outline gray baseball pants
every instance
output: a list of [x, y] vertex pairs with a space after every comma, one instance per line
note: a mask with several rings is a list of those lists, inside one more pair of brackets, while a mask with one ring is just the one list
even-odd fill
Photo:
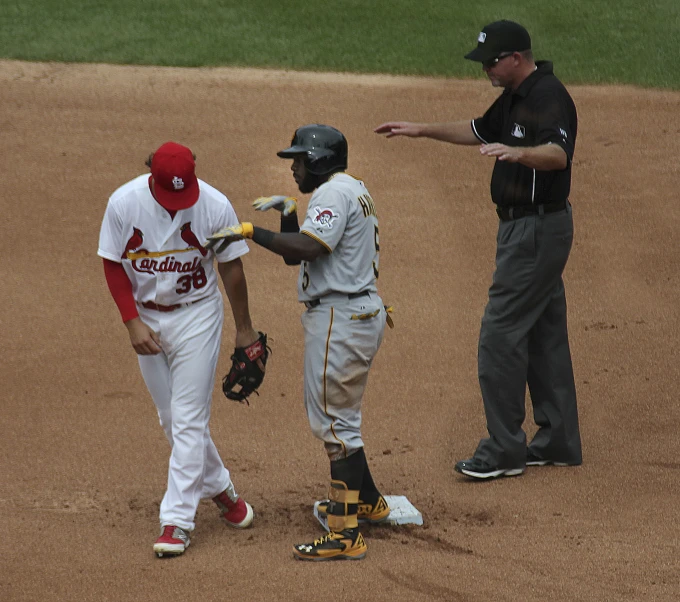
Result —
[[478, 374], [487, 422], [489, 437], [481, 440], [474, 457], [500, 468], [524, 467], [527, 450], [526, 435], [522, 427], [525, 419], [525, 396], [528, 383], [535, 422], [539, 428], [530, 445], [532, 451], [541, 458], [572, 464], [580, 464], [582, 460], [575, 385], [568, 339], [566, 298], [562, 275], [570, 253], [573, 239], [572, 209], [569, 205], [565, 211], [499, 222], [497, 241], [496, 267], [481, 327], [478, 351]]
[[361, 415], [362, 398], [368, 379], [370, 367], [383, 339], [386, 316], [381, 298], [372, 292], [369, 296], [348, 300], [347, 295], [335, 294], [323, 297], [320, 305], [304, 312], [301, 318], [305, 335], [304, 364], [304, 403], [312, 432], [318, 439], [322, 440], [330, 461], [346, 458], [364, 446], [361, 433]]

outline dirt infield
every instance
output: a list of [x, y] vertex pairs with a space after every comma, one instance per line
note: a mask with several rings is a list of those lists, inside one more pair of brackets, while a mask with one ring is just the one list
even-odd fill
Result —
[[[677, 601], [680, 594], [680, 437], [679, 368], [680, 94], [625, 87], [570, 87], [580, 113], [573, 185], [575, 244], [565, 277], [584, 446], [584, 465], [577, 468], [531, 468], [521, 477], [486, 483], [469, 482], [453, 472], [454, 461], [469, 456], [486, 430], [476, 374], [477, 333], [493, 268], [496, 219], [488, 194], [492, 162], [473, 149], [423, 140], [385, 139], [371, 129], [387, 119], [437, 121], [478, 116], [498, 92], [485, 82], [216, 69], [194, 70], [0, 62], [2, 208], [8, 227], [0, 240], [3, 259], [0, 321], [3, 336], [0, 519], [4, 532], [0, 563], [0, 598], [4, 601], [332, 600], [493, 602]], [[342, 129], [350, 143], [350, 172], [365, 179], [380, 212], [382, 297], [396, 306], [394, 330], [389, 330], [372, 371], [364, 404], [364, 435], [374, 476], [385, 494], [405, 494], [424, 515], [423, 527], [375, 527], [365, 530], [370, 553], [362, 563], [299, 563], [292, 559], [292, 544], [322, 533], [312, 514], [313, 501], [325, 495], [329, 473], [323, 449], [310, 433], [302, 405], [302, 337], [295, 270], [254, 244], [245, 260], [255, 326], [268, 332], [274, 352], [261, 393], [249, 408], [228, 401], [215, 389], [211, 432], [240, 492], [255, 508], [254, 528], [237, 533], [221, 524], [210, 501], [201, 503], [191, 548], [180, 558], [157, 560], [152, 552], [170, 452], [96, 256], [100, 223], [109, 193], [144, 170], [145, 157], [166, 139], [189, 145], [197, 155], [197, 174], [229, 195], [240, 217], [276, 229], [277, 216], [255, 216], [249, 203], [260, 194], [296, 193], [287, 162], [276, 158], [298, 124], [325, 122]], [[219, 371], [224, 372], [233, 338], [233, 323], [227, 319]], [[527, 433], [534, 432], [528, 409]]]

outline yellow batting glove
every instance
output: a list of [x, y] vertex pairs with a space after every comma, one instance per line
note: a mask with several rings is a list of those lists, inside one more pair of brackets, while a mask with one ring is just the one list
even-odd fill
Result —
[[289, 216], [297, 211], [297, 198], [281, 195], [275, 195], [273, 196], [257, 198], [251, 205], [258, 211], [265, 211], [272, 208], [281, 212], [285, 216]]
[[209, 236], [204, 246], [206, 249], [212, 249], [220, 242], [219, 246], [215, 251], [216, 254], [221, 253], [227, 246], [233, 242], [247, 238], [252, 238], [253, 232], [253, 224], [248, 222], [244, 222], [233, 226], [225, 227]]

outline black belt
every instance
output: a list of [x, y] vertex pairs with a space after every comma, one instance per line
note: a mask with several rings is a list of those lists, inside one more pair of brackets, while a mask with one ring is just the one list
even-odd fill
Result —
[[507, 221], [517, 219], [531, 215], [540, 215], [566, 210], [568, 201], [559, 201], [561, 202], [522, 206], [497, 206], [496, 211], [499, 218], [503, 221]]
[[[366, 296], [370, 295], [370, 291], [367, 290], [355, 293], [351, 293], [347, 295], [348, 299], [354, 299], [359, 297]], [[321, 303], [322, 298], [319, 298], [308, 301], [306, 301], [305, 304], [307, 308], [313, 308], [317, 306]]]

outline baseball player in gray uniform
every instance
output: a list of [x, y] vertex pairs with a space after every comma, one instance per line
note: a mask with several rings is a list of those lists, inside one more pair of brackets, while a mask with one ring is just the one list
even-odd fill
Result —
[[367, 463], [361, 431], [361, 403], [370, 367], [382, 341], [386, 322], [392, 323], [375, 286], [379, 269], [379, 233], [376, 207], [364, 183], [345, 172], [347, 165], [347, 141], [341, 132], [327, 125], [312, 124], [297, 128], [290, 147], [279, 152], [277, 156], [292, 160], [293, 175], [301, 193], [312, 193], [302, 227], [298, 223], [296, 198], [283, 196], [261, 197], [252, 204], [259, 211], [274, 209], [281, 211], [281, 233], [276, 233], [245, 222], [216, 232], [206, 244], [220, 248], [234, 241], [247, 238], [283, 257], [287, 265], [299, 264], [298, 296], [306, 308], [301, 319], [305, 335], [304, 366], [304, 403], [313, 434], [323, 442], [330, 461], [330, 498], [320, 505], [319, 511], [327, 515], [329, 534], [310, 543], [294, 545], [294, 557], [304, 560], [360, 559], [365, 556], [367, 547], [358, 527], [359, 521], [380, 522], [388, 517], [390, 509], [374, 483]]

